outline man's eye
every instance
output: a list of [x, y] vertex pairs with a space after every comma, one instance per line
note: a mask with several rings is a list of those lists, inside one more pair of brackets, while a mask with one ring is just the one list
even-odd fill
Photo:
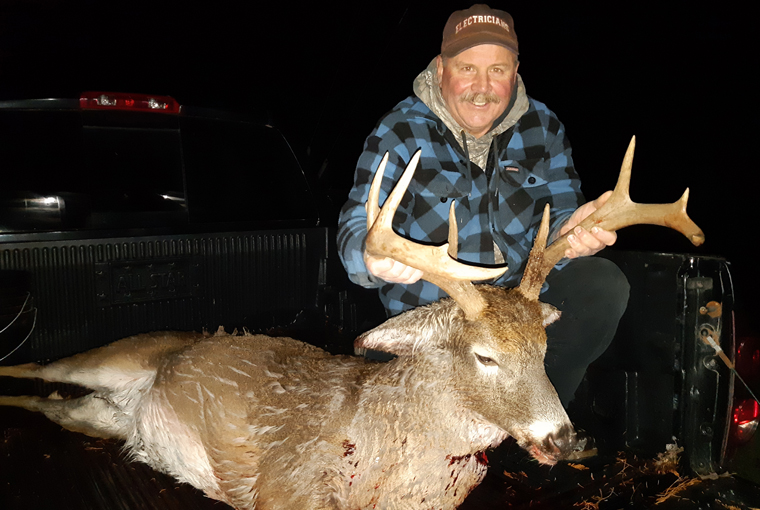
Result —
[[487, 366], [498, 366], [498, 364], [491, 358], [474, 353], [474, 354], [476, 358], [482, 365]]

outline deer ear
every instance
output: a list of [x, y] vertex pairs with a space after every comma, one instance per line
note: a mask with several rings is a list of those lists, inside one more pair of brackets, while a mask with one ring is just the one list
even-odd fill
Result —
[[400, 355], [411, 355], [416, 351], [433, 349], [437, 343], [433, 339], [446, 338], [448, 333], [441, 330], [442, 326], [441, 321], [430, 320], [431, 314], [426, 307], [413, 309], [391, 318], [375, 328], [359, 336], [354, 342], [354, 349], [357, 355], [364, 354], [365, 349], [370, 349]]
[[554, 322], [560, 318], [561, 312], [553, 306], [549, 304], [541, 302], [542, 319], [542, 323], [543, 327], [546, 327]]
[[354, 350], [355, 354], [360, 355], [366, 354], [367, 350], [375, 350], [400, 355], [412, 354], [414, 347], [414, 340], [413, 335], [403, 331], [393, 330], [383, 330], [379, 327], [363, 334], [354, 341]]

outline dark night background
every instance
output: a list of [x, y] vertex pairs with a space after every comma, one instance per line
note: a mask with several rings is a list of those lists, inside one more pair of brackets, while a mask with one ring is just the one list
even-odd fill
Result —
[[[472, 2], [439, 1], [435, 2], [365, 1], [341, 6], [337, 3], [233, 2], [121, 2], [46, 0], [0, 0], [0, 100], [20, 98], [76, 97], [84, 90], [126, 91], [170, 95], [183, 104], [265, 114], [286, 135], [309, 177], [338, 209], [343, 203], [363, 141], [382, 114], [411, 92], [411, 81], [439, 51], [441, 32], [449, 13]], [[739, 309], [751, 317], [758, 304], [753, 246], [757, 178], [754, 149], [756, 103], [750, 88], [750, 70], [756, 67], [756, 39], [750, 35], [750, 12], [735, 2], [713, 2], [701, 7], [692, 2], [517, 2], [490, 2], [512, 14], [520, 43], [520, 70], [529, 95], [547, 104], [566, 125], [587, 198], [591, 199], [613, 186], [630, 136], [638, 136], [631, 195], [640, 202], [672, 202], [688, 187], [692, 190], [688, 213], [706, 232], [707, 244], [695, 249], [677, 233], [656, 227], [633, 227], [620, 233], [618, 245], [625, 248], [721, 255], [732, 262]]]

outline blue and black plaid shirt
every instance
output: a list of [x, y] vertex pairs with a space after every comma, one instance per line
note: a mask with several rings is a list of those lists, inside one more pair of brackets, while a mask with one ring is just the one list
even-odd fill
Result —
[[459, 233], [458, 259], [482, 265], [495, 264], [494, 245], [500, 250], [510, 270], [493, 284], [511, 287], [518, 283], [526, 262], [546, 203], [551, 204], [552, 235], [584, 201], [571, 156], [571, 148], [560, 121], [544, 104], [529, 98], [529, 108], [512, 128], [495, 137], [489, 153], [487, 168], [481, 169], [466, 157], [455, 136], [421, 100], [413, 96], [401, 102], [381, 120], [367, 139], [355, 173], [354, 186], [339, 216], [338, 247], [341, 259], [352, 281], [366, 287], [379, 287], [381, 299], [390, 315], [441, 299], [447, 295], [433, 284], [423, 280], [411, 285], [389, 284], [369, 274], [363, 261], [364, 244], [367, 230], [365, 204], [374, 173], [386, 151], [390, 153], [380, 195], [381, 205], [401, 175], [407, 163], [418, 148], [422, 149], [420, 164], [394, 218], [394, 227], [400, 235], [423, 243], [442, 244], [447, 241], [449, 205], [454, 200]]

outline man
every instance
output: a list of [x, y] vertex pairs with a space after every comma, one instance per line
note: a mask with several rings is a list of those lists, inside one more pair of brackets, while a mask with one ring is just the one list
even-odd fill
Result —
[[389, 316], [446, 297], [438, 287], [420, 279], [421, 272], [396, 261], [365, 255], [366, 215], [364, 208], [373, 174], [386, 150], [390, 153], [380, 196], [381, 204], [418, 147], [422, 150], [420, 165], [393, 222], [399, 234], [424, 243], [441, 244], [447, 240], [449, 204], [454, 199], [459, 233], [458, 259], [482, 265], [508, 263], [509, 271], [493, 284], [510, 287], [518, 285], [546, 203], [551, 204], [551, 239], [573, 229], [565, 260], [549, 274], [541, 300], [560, 308], [563, 318], [548, 327], [546, 368], [565, 408], [569, 404], [589, 364], [608, 347], [627, 304], [629, 285], [618, 268], [603, 258], [584, 258], [615, 242], [616, 233], [595, 229], [590, 232], [576, 225], [605, 202], [610, 192], [585, 205], [563, 125], [545, 105], [527, 96], [518, 69], [518, 43], [510, 14], [481, 4], [452, 14], [444, 28], [441, 54], [414, 80], [414, 95], [402, 101], [381, 120], [367, 139], [356, 170], [354, 187], [341, 213], [338, 244], [342, 260], [353, 282], [378, 289]]

